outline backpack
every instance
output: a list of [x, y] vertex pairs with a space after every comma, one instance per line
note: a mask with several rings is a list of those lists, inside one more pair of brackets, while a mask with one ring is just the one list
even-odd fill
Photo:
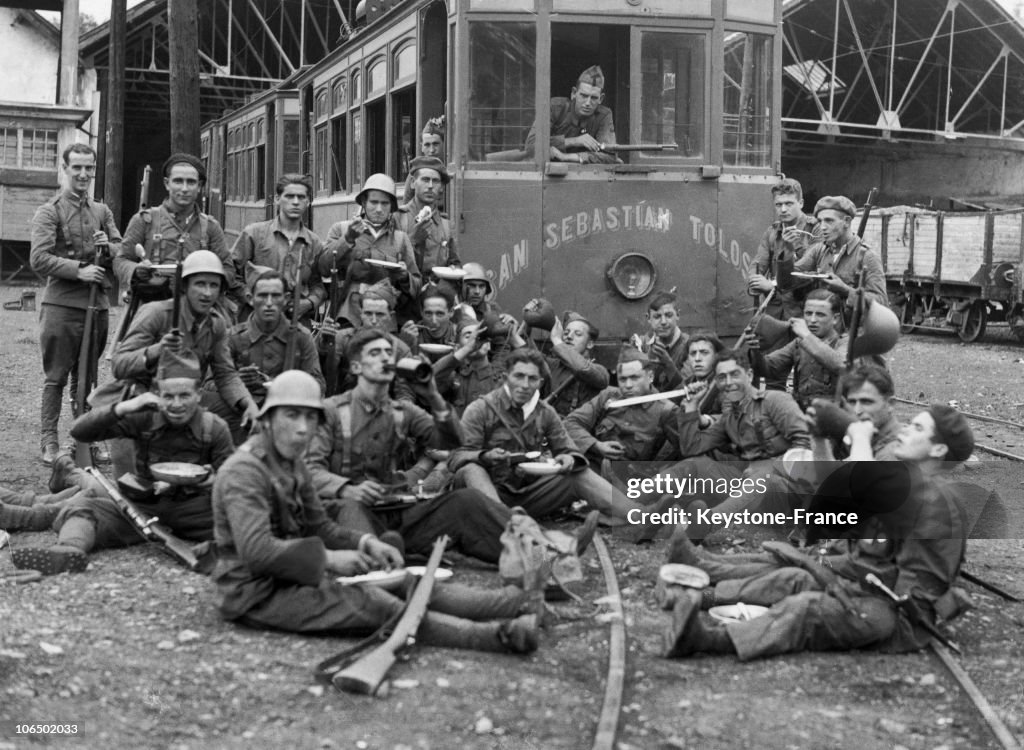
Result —
[[565, 589], [565, 584], [582, 580], [583, 576], [574, 536], [557, 530], [545, 530], [520, 507], [512, 508], [512, 513], [500, 538], [502, 550], [499, 560], [499, 573], [503, 581], [529, 590], [539, 584], [531, 579], [543, 575], [548, 567], [550, 581], [561, 588], [571, 598], [579, 602], [581, 598]]

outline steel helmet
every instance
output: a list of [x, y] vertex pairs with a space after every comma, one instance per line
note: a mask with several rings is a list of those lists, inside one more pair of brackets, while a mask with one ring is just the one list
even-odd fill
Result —
[[290, 370], [282, 373], [273, 379], [267, 387], [267, 395], [259, 413], [260, 418], [277, 406], [291, 406], [318, 409], [323, 415], [324, 409], [320, 385], [311, 375], [304, 371], [298, 370]]
[[473, 281], [481, 281], [486, 283], [488, 288], [487, 294], [493, 293], [493, 287], [482, 265], [476, 262], [471, 262], [463, 265], [463, 270], [465, 274], [461, 280], [462, 284]]
[[393, 211], [397, 209], [397, 194], [395, 182], [386, 174], [376, 173], [368, 177], [364, 183], [362, 190], [356, 195], [356, 203], [360, 205], [364, 204], [367, 194], [371, 190], [377, 190], [385, 193], [390, 197]]
[[219, 274], [226, 282], [226, 277], [222, 263], [219, 257], [213, 252], [206, 250], [199, 250], [193, 252], [186, 256], [182, 264], [182, 277], [183, 279], [196, 274], [203, 273]]

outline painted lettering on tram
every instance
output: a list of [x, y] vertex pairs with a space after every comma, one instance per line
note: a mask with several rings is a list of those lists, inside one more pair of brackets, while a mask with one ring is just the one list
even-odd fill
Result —
[[692, 238], [695, 243], [704, 245], [710, 249], [717, 250], [718, 254], [738, 270], [747, 275], [753, 259], [749, 252], [741, 251], [739, 242], [734, 239], [726, 242], [724, 230], [713, 223], [705, 221], [699, 217], [690, 214], [689, 218], [692, 228]]
[[600, 207], [567, 215], [558, 221], [551, 222], [545, 225], [545, 248], [553, 250], [577, 240], [607, 232], [634, 231], [655, 231], [666, 233], [670, 231], [672, 223], [672, 210], [666, 207], [649, 205], [642, 202], [632, 205], [610, 206]]
[[511, 253], [506, 252], [502, 253], [499, 266], [497, 285], [499, 289], [503, 288], [515, 277], [529, 266], [529, 240], [523, 239], [514, 245]]

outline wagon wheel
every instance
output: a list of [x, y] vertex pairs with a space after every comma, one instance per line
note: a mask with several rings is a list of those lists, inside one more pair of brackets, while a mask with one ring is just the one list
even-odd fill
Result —
[[963, 322], [957, 332], [961, 340], [968, 343], [973, 342], [980, 338], [984, 333], [986, 328], [988, 313], [987, 304], [981, 300], [975, 300], [967, 310], [964, 315]]
[[908, 294], [902, 308], [900, 318], [900, 332], [904, 334], [914, 331], [917, 327], [914, 323], [914, 317], [919, 300], [918, 295]]

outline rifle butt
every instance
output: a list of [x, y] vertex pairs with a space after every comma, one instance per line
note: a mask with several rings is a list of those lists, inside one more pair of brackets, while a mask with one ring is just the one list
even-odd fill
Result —
[[390, 668], [394, 665], [396, 658], [393, 652], [385, 645], [367, 654], [350, 666], [336, 673], [331, 679], [336, 688], [349, 692], [368, 695], [375, 695], [384, 681]]

